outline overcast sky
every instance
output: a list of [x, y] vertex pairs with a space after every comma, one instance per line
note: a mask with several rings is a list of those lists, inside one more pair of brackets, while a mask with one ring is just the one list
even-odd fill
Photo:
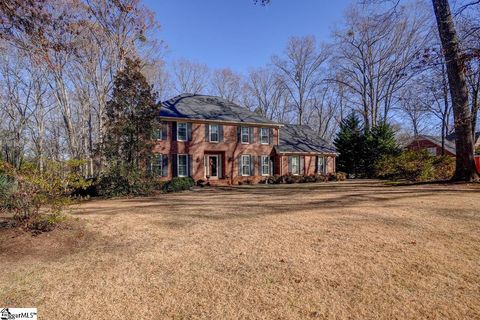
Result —
[[288, 38], [294, 36], [314, 35], [319, 42], [330, 40], [332, 26], [341, 21], [343, 13], [349, 4], [350, 0], [273, 0], [269, 6], [265, 7], [254, 5], [252, 0], [144, 0], [145, 5], [156, 13], [157, 18], [161, 25], [161, 31], [157, 38], [164, 40], [168, 46], [167, 60], [184, 58], [208, 64], [211, 68], [229, 67], [239, 72], [245, 72], [250, 67], [257, 67], [262, 66], [269, 62], [272, 54], [281, 53]]

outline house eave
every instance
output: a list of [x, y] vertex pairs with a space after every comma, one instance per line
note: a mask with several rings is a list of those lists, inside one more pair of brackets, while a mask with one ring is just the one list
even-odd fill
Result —
[[229, 125], [236, 125], [264, 127], [271, 127], [280, 128], [284, 126], [281, 124], [270, 123], [252, 122], [231, 121], [221, 120], [196, 119], [189, 118], [171, 117], [160, 116], [159, 119], [165, 121], [176, 121], [181, 122], [200, 123], [204, 124], [205, 123], [213, 123]]

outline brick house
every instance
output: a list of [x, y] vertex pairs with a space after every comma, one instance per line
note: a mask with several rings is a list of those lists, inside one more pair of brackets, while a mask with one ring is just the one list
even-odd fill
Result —
[[161, 103], [160, 126], [155, 134], [154, 158], [150, 165], [153, 172], [165, 180], [175, 177], [191, 177], [195, 180], [204, 180], [216, 184], [233, 184], [243, 181], [259, 182], [267, 176], [292, 174], [297, 175], [329, 174], [335, 172], [335, 161], [336, 153], [334, 147], [322, 139], [309, 127], [281, 124], [272, 121], [222, 98], [203, 95], [183, 94]]
[[[405, 145], [405, 149], [410, 150], [427, 150], [430, 154], [435, 155], [442, 155], [442, 142], [440, 137], [431, 136], [427, 135], [418, 135], [412, 139]], [[455, 134], [453, 133], [446, 136], [444, 143], [444, 155], [454, 156], [456, 155], [455, 142]], [[476, 149], [480, 148], [480, 132], [477, 132], [476, 135], [474, 148]]]
[[[435, 156], [442, 155], [442, 145], [441, 138], [427, 135], [418, 135], [411, 140], [405, 145], [405, 149], [414, 151], [421, 150], [427, 150], [428, 153]], [[455, 144], [451, 141], [445, 138], [444, 145], [444, 155], [454, 156], [456, 155]]]

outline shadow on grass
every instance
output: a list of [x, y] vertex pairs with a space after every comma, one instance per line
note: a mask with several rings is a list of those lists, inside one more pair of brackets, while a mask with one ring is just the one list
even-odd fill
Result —
[[408, 222], [396, 217], [387, 218], [368, 213], [368, 209], [377, 208], [388, 210], [394, 208], [409, 208], [409, 202], [394, 203], [398, 200], [416, 199], [437, 196], [450, 196], [470, 191], [465, 189], [453, 189], [443, 188], [437, 185], [430, 187], [410, 186], [401, 188], [387, 185], [383, 182], [377, 181], [347, 181], [349, 182], [309, 184], [237, 186], [206, 188], [195, 191], [162, 195], [155, 197], [115, 200], [102, 203], [97, 207], [84, 208], [75, 214], [79, 216], [92, 215], [112, 216], [130, 214], [141, 217], [160, 217], [168, 219], [164, 224], [173, 228], [182, 228], [192, 223], [187, 223], [183, 220], [212, 220], [217, 221], [233, 219], [251, 219], [272, 215], [293, 214], [303, 212], [318, 215], [327, 215], [337, 217], [347, 216], [351, 217], [352, 213], [344, 210], [350, 208], [355, 209], [364, 208], [366, 213], [354, 213], [362, 220], [374, 220], [388, 225], [411, 226]]

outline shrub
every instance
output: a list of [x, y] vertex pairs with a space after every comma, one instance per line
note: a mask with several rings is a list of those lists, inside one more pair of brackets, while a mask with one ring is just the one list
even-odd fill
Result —
[[343, 172], [339, 171], [340, 172], [332, 173], [328, 176], [328, 180], [333, 181], [345, 181], [347, 177], [347, 174]]
[[190, 177], [174, 177], [173, 179], [164, 184], [163, 189], [163, 191], [168, 192], [177, 192], [185, 190], [188, 190], [194, 186], [195, 186], [195, 181]]
[[70, 203], [70, 192], [75, 188], [79, 188], [86, 185], [84, 180], [81, 175], [79, 169], [81, 165], [81, 161], [52, 162], [46, 163], [48, 170], [41, 172], [33, 165], [28, 163], [24, 165], [17, 171], [8, 169], [5, 165], [0, 165], [0, 170], [2, 173], [2, 204], [0, 208], [3, 211], [12, 214], [17, 223], [28, 228], [32, 225], [35, 229], [40, 219], [40, 210], [42, 211], [42, 215], [52, 226], [56, 222], [50, 218], [53, 216], [60, 215], [65, 206]]
[[134, 170], [129, 170], [119, 167], [112, 167], [110, 170], [100, 176], [96, 183], [95, 188], [91, 193], [104, 197], [116, 197], [127, 196], [148, 195], [154, 190], [161, 190], [164, 183], [153, 177]]
[[423, 181], [446, 180], [452, 178], [455, 168], [455, 160], [453, 157], [445, 156], [433, 156], [424, 150], [422, 151], [407, 151], [403, 152], [397, 156], [390, 156], [382, 158], [378, 163], [376, 168], [378, 177], [391, 180], [402, 180], [415, 181], [419, 182]]

